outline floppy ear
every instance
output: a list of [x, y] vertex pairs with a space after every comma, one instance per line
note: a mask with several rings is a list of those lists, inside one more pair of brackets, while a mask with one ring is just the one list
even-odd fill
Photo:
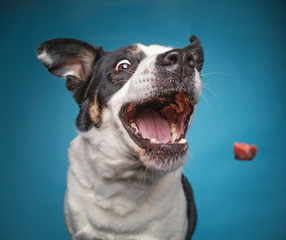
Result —
[[61, 38], [63, 39], [55, 39], [47, 41], [40, 45], [37, 50], [37, 57], [52, 74], [58, 77], [66, 78], [66, 87], [76, 95], [78, 90], [84, 85], [90, 76], [92, 71], [92, 67], [97, 57], [99, 50], [102, 50], [102, 48], [97, 48], [86, 43], [75, 39]]
[[203, 49], [202, 48], [200, 41], [198, 37], [194, 35], [191, 35], [189, 38], [189, 40], [191, 44], [186, 47], [189, 51], [190, 50], [195, 60], [196, 65], [195, 66], [198, 71], [201, 71], [204, 61]]

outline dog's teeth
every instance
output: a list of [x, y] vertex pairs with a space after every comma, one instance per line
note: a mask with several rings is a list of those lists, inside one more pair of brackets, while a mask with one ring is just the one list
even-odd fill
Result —
[[177, 135], [178, 134], [173, 134], [172, 137], [172, 142], [174, 143], [176, 139]]
[[187, 143], [187, 140], [183, 138], [177, 143], [182, 144]]
[[170, 127], [171, 129], [172, 134], [173, 133], [176, 132], [176, 124], [175, 123], [171, 123]]
[[168, 104], [174, 109], [175, 109], [177, 113], [180, 113], [180, 109], [178, 108], [177, 104], [172, 103]]
[[176, 138], [177, 138], [177, 134], [176, 125], [177, 124], [173, 123], [170, 125], [171, 130], [172, 140], [172, 142], [175, 142]]
[[181, 99], [176, 99], [176, 102], [179, 108], [179, 111], [182, 112], [185, 110], [185, 103], [180, 100]]
[[156, 139], [154, 138], [153, 138], [149, 141], [152, 143], [157, 143]]
[[188, 95], [185, 93], [183, 95], [185, 101], [189, 101], [190, 100]]
[[130, 124], [131, 127], [136, 130], [136, 132], [140, 132], [139, 131], [136, 124], [133, 122]]

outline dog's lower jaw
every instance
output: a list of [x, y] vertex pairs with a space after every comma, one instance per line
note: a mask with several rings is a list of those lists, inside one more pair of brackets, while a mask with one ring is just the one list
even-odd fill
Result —
[[[157, 174], [146, 171], [146, 173], [142, 172], [142, 176], [146, 175], [146, 180], [138, 178], [138, 170], [127, 168], [133, 164], [126, 159], [112, 159], [109, 152], [104, 152], [104, 141], [100, 143], [96, 142], [91, 143], [85, 136], [81, 134], [72, 142], [69, 153], [70, 161], [70, 166], [68, 174], [68, 186], [65, 201], [65, 213], [68, 229], [73, 239], [77, 236], [87, 236], [77, 238], [80, 239], [119, 239], [184, 239], [187, 227], [186, 202], [181, 183], [181, 168], [168, 174], [156, 172]], [[107, 153], [109, 158], [114, 164], [107, 164], [103, 161]], [[125, 163], [126, 171], [122, 170]], [[119, 147], [124, 150], [124, 146]]]

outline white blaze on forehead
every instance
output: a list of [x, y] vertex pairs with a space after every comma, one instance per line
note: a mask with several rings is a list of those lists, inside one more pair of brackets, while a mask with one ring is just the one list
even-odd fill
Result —
[[137, 45], [142, 51], [143, 52], [148, 56], [146, 57], [150, 56], [157, 55], [168, 51], [172, 49], [171, 47], [167, 47], [159, 45], [154, 45], [146, 46], [142, 44], [137, 44]]
[[155, 81], [155, 73], [156, 69], [155, 65], [157, 56], [168, 51], [173, 48], [158, 45], [154, 45], [146, 46], [142, 44], [135, 44], [145, 55], [144, 59], [141, 61], [132, 77], [128, 81], [120, 90], [116, 93], [111, 101], [118, 103], [116, 105], [121, 103], [134, 102], [140, 102], [140, 100], [146, 99], [150, 95], [152, 95], [152, 86]]

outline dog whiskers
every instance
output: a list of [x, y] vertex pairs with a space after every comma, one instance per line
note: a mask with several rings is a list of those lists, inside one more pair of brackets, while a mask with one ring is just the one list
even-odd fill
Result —
[[[222, 72], [211, 72], [207, 73], [201, 74], [201, 77], [204, 77], [210, 75], [220, 75], [230, 77], [231, 80], [234, 80], [238, 82], [241, 82], [240, 79], [235, 76], [234, 75]], [[227, 80], [229, 80], [228, 78]]]
[[181, 37], [179, 37], [173, 46], [175, 48], [179, 48], [179, 42], [180, 42], [185, 38], [186, 38], [188, 34], [186, 32], [182, 34]]
[[220, 100], [222, 99], [214, 92], [214, 91], [207, 87], [203, 86], [202, 87], [202, 88], [207, 90]]
[[117, 83], [115, 84], [119, 84], [124, 83], [127, 81], [125, 80], [119, 80], [115, 82]]
[[130, 70], [122, 69], [122, 71], [127, 73], [130, 74], [134, 74], [136, 72], [134, 70]]
[[[143, 181], [145, 184], [145, 180], [147, 173], [148, 168], [146, 167], [141, 163], [140, 162], [141, 167], [139, 171], [138, 178], [138, 179], [142, 178], [141, 179], [136, 185], [136, 187], [140, 186], [141, 183], [142, 185]], [[142, 168], [145, 167], [145, 171], [143, 175], [143, 177], [141, 173], [142, 173]]]
[[198, 68], [202, 66], [204, 64], [203, 63], [195, 65], [195, 68]]
[[204, 94], [201, 94], [201, 95], [205, 101], [209, 108], [210, 108], [209, 101], [208, 103], [206, 96], [205, 98]]

